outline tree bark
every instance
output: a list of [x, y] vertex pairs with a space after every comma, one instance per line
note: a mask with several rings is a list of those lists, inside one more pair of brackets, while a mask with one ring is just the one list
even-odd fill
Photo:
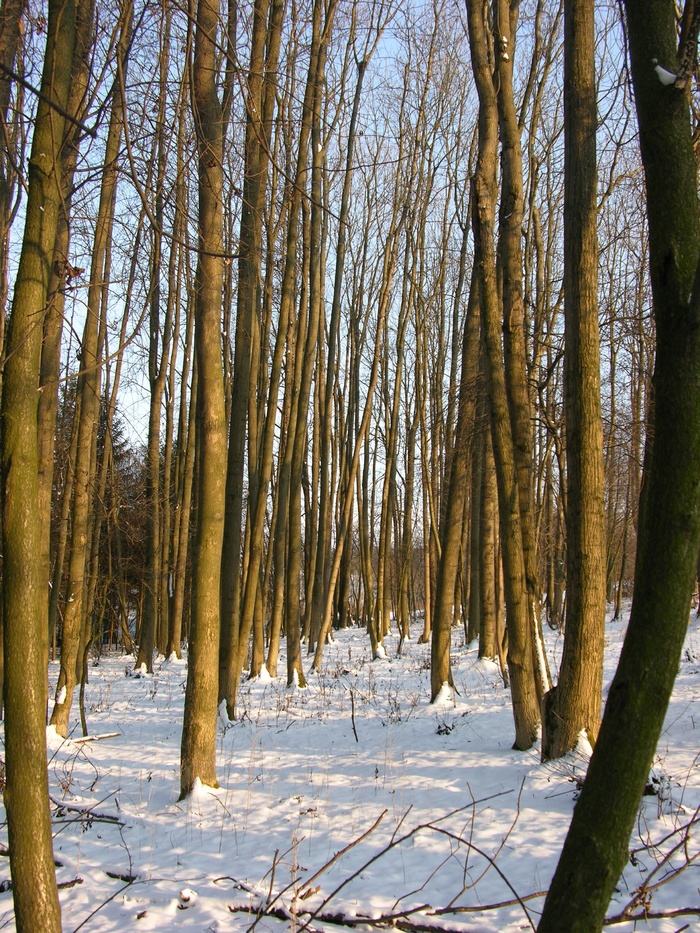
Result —
[[700, 533], [700, 221], [689, 105], [683, 90], [660, 83], [652, 60], [674, 72], [678, 59], [675, 3], [671, 0], [648, 3], [626, 0], [627, 26], [642, 157], [645, 170], [652, 292], [657, 334], [653, 421], [647, 447], [643, 514], [640, 519], [634, 595], [628, 630], [611, 687], [600, 732], [539, 925], [539, 931], [600, 931], [613, 889], [628, 858], [628, 844], [670, 698], [687, 629]]
[[[78, 379], [76, 402], [77, 442], [73, 486], [72, 528], [68, 572], [67, 602], [63, 622], [60, 669], [51, 721], [60, 736], [67, 736], [74, 689], [81, 667], [81, 641], [85, 639], [86, 623], [91, 611], [86, 596], [95, 494], [96, 456], [96, 437], [100, 406], [102, 355], [105, 328], [106, 303], [102, 301], [114, 216], [114, 206], [118, 176], [113, 167], [118, 153], [123, 124], [120, 92], [115, 82], [106, 152], [106, 161], [101, 181], [98, 213], [88, 289], [86, 316], [80, 354], [81, 370]], [[125, 45], [121, 44], [121, 55], [125, 56]], [[128, 31], [128, 18], [125, 24]]]
[[476, 397], [469, 377], [478, 367], [480, 330], [479, 323], [478, 276], [475, 272], [472, 277], [467, 316], [463, 335], [462, 363], [455, 443], [452, 453], [441, 540], [442, 546], [438, 570], [435, 613], [432, 629], [431, 656], [431, 701], [435, 700], [443, 684], [448, 683], [453, 686], [450, 664], [450, 643], [455, 601], [455, 586], [461, 549], [464, 508], [469, 476], [467, 467], [470, 453], [470, 433], [475, 429]]
[[43, 318], [45, 312], [60, 203], [60, 150], [65, 121], [46, 101], [52, 101], [65, 110], [69, 91], [75, 29], [75, 4], [70, 0], [49, 3], [48, 31], [42, 82], [43, 99], [39, 101], [29, 168], [29, 189], [24, 236], [12, 307], [3, 382], [2, 410], [3, 524], [3, 584], [5, 671], [4, 696], [5, 710], [6, 789], [5, 794], [16, 927], [22, 933], [36, 930], [39, 917], [46, 933], [60, 933], [61, 922], [53, 859], [46, 762], [45, 712], [47, 696], [48, 631], [42, 611], [45, 582], [40, 561], [40, 517], [38, 513], [38, 448], [37, 411]]
[[196, 779], [216, 788], [216, 726], [218, 691], [221, 559], [224, 523], [227, 441], [221, 337], [221, 301], [224, 278], [223, 251], [223, 108], [218, 96], [217, 31], [219, 23], [218, 6], [209, 0], [200, 0], [197, 4], [192, 82], [192, 105], [197, 137], [199, 180], [199, 246], [195, 290], [195, 349], [197, 360], [197, 431], [199, 450], [195, 547], [193, 558], [193, 600], [181, 751], [180, 798], [188, 796]]
[[544, 697], [542, 759], [558, 758], [574, 747], [582, 730], [593, 745], [598, 734], [601, 710], [606, 592], [604, 486], [597, 290], [597, 192], [596, 137], [597, 120], [595, 70], [594, 9], [592, 0], [570, 0], [565, 6], [565, 82], [564, 105], [565, 153], [564, 240], [566, 453], [567, 470], [567, 592], [564, 646], [558, 684]]
[[492, 432], [498, 487], [508, 639], [508, 661], [515, 726], [515, 747], [524, 750], [531, 747], [537, 739], [540, 719], [535, 686], [531, 620], [524, 553], [520, 493], [501, 342], [502, 317], [499, 309], [496, 263], [492, 248], [495, 241], [496, 163], [498, 134], [496, 97], [489, 58], [483, 7], [475, 0], [467, 1], [470, 46], [474, 73], [479, 95], [479, 148], [474, 185], [474, 224], [476, 255], [480, 279], [482, 325], [486, 350], [486, 369], [491, 409]]

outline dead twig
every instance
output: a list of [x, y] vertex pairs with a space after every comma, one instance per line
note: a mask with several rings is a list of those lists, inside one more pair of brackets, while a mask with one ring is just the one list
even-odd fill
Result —
[[[317, 919], [327, 905], [339, 892], [373, 864], [382, 858], [389, 852], [415, 836], [422, 831], [436, 832], [462, 845], [475, 852], [490, 863], [521, 907], [533, 931], [535, 931], [535, 925], [524, 902], [505, 875], [496, 863], [494, 858], [467, 840], [460, 834], [444, 829], [440, 824], [469, 808], [474, 807], [474, 801], [464, 806], [457, 808], [437, 819], [417, 826], [407, 833], [399, 837], [394, 836], [388, 844], [345, 879], [329, 894], [325, 898], [316, 910], [311, 913], [308, 920], [300, 927], [299, 933], [304, 933], [309, 927], [311, 922]], [[429, 904], [419, 910], [431, 909]], [[375, 926], [378, 922], [376, 917], [372, 922]], [[414, 912], [408, 910], [404, 916]]]
[[104, 907], [120, 895], [125, 890], [134, 884], [140, 884], [144, 882], [140, 881], [135, 881], [133, 882], [128, 882], [118, 889], [85, 917], [78, 926], [77, 925], [71, 933], [77, 933]]
[[700, 916], [700, 906], [673, 909], [666, 911], [659, 911], [645, 910], [637, 914], [625, 913], [625, 912], [605, 918], [604, 927], [622, 923], [630, 923], [641, 922], [653, 919], [672, 919], [685, 916]]
[[[651, 905], [653, 894], [656, 890], [674, 880], [700, 857], [700, 850], [692, 855], [689, 850], [691, 831], [700, 821], [700, 806], [689, 822], [677, 827], [657, 842], [649, 842], [646, 846], [638, 847], [630, 852], [630, 859], [634, 865], [638, 856], [645, 851], [651, 853], [657, 862], [642, 883], [634, 891], [632, 897], [616, 917], [627, 917], [630, 921], [639, 918], [634, 912], [640, 909], [644, 912], [640, 916], [651, 916]], [[665, 853], [661, 853], [661, 846], [680, 835], [679, 839]], [[672, 859], [682, 852], [683, 863], [674, 867], [671, 863]], [[667, 871], [658, 881], [654, 880], [663, 869]], [[694, 909], [689, 909], [690, 913], [694, 913]], [[620, 919], [613, 922], [622, 922]]]
[[358, 744], [359, 740], [358, 734], [356, 729], [355, 716], [355, 701], [354, 690], [350, 688], [351, 712], [351, 719], [352, 727], [355, 739]]

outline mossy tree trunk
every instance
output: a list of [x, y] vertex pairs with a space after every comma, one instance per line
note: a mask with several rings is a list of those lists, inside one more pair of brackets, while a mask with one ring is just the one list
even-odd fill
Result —
[[646, 183], [652, 293], [657, 336], [652, 423], [646, 450], [642, 515], [640, 519], [634, 595], [628, 629], [594, 752], [545, 906], [539, 931], [592, 931], [601, 929], [613, 889], [628, 858], [628, 845], [674, 683], [688, 623], [700, 532], [700, 217], [689, 105], [682, 87], [662, 84], [655, 71], [654, 59], [671, 73], [677, 71], [686, 51], [677, 49], [676, 8], [673, 0], [626, 0], [627, 24], [641, 148]]

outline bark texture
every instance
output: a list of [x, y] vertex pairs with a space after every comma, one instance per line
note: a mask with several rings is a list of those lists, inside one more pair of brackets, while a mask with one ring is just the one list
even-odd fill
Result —
[[609, 695], [599, 736], [539, 925], [539, 931], [600, 931], [612, 892], [628, 857], [628, 844], [676, 676], [688, 622], [700, 531], [700, 225], [689, 104], [681, 88], [662, 85], [654, 69], [653, 58], [671, 72], [677, 67], [676, 16], [674, 0], [627, 0], [626, 9], [632, 71], [646, 184], [652, 290], [657, 332], [653, 421], [647, 447], [643, 514], [640, 521], [634, 596], [627, 635]]
[[29, 169], [29, 189], [24, 236], [9, 327], [2, 402], [3, 532], [3, 584], [5, 668], [4, 697], [5, 701], [6, 805], [16, 927], [22, 933], [36, 930], [39, 917], [42, 931], [60, 933], [61, 923], [53, 857], [46, 763], [45, 719], [48, 636], [42, 597], [46, 582], [41, 573], [39, 538], [37, 413], [42, 331], [60, 203], [59, 150], [64, 131], [64, 119], [45, 102], [49, 100], [66, 108], [73, 54], [75, 7], [71, 0], [50, 3], [42, 89], [45, 98], [39, 102]]
[[597, 203], [594, 8], [592, 0], [572, 0], [565, 7], [565, 191], [564, 212], [565, 374], [567, 493], [567, 592], [564, 646], [558, 685], [544, 697], [542, 757], [558, 758], [574, 747], [582, 730], [594, 744], [600, 726], [606, 594], [606, 549], [602, 421], [600, 397], [600, 363], [597, 294]]
[[227, 454], [223, 370], [221, 347], [221, 301], [223, 286], [223, 221], [222, 200], [223, 112], [217, 89], [217, 50], [218, 4], [200, 0], [197, 7], [193, 78], [193, 107], [197, 136], [199, 171], [199, 251], [195, 288], [195, 347], [198, 374], [196, 415], [199, 450], [196, 529], [193, 574], [193, 598], [181, 754], [180, 797], [189, 795], [196, 779], [216, 788], [216, 731], [220, 621], [220, 581], [225, 499], [225, 483]]

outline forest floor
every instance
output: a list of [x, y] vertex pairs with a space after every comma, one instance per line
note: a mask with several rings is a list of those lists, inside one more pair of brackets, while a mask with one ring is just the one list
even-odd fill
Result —
[[[310, 674], [307, 689], [287, 690], [284, 678], [262, 678], [242, 685], [238, 721], [218, 724], [218, 791], [199, 786], [188, 800], [178, 803], [180, 738], [186, 673], [185, 661], [160, 661], [153, 676], [132, 677], [133, 657], [105, 655], [90, 668], [85, 707], [93, 741], [81, 742], [76, 708], [72, 738], [62, 741], [49, 732], [49, 772], [54, 824], [54, 844], [65, 931], [328, 931], [342, 928], [471, 931], [498, 933], [535, 928], [587, 764], [585, 747], [556, 763], [541, 764], [537, 747], [526, 753], [512, 751], [513, 726], [509, 695], [496, 664], [480, 662], [460, 629], [453, 630], [454, 681], [460, 695], [448, 702], [429, 705], [429, 646], [417, 643], [420, 624], [398, 658], [396, 636], [386, 637], [387, 660], [371, 661], [367, 634], [358, 627], [339, 633], [325, 650], [322, 674]], [[627, 912], [647, 919], [609, 925], [612, 930], [700, 931], [700, 915], [681, 911], [700, 906], [700, 624], [693, 615], [673, 698], [630, 848], [631, 856], [608, 912], [611, 921]], [[0, 859], [0, 930], [14, 930], [8, 859]], [[627, 619], [607, 624], [605, 685], [610, 684]], [[561, 636], [547, 631], [549, 662], [557, 670]], [[58, 665], [50, 665], [53, 688]], [[7, 842], [4, 822], [0, 842]]]

